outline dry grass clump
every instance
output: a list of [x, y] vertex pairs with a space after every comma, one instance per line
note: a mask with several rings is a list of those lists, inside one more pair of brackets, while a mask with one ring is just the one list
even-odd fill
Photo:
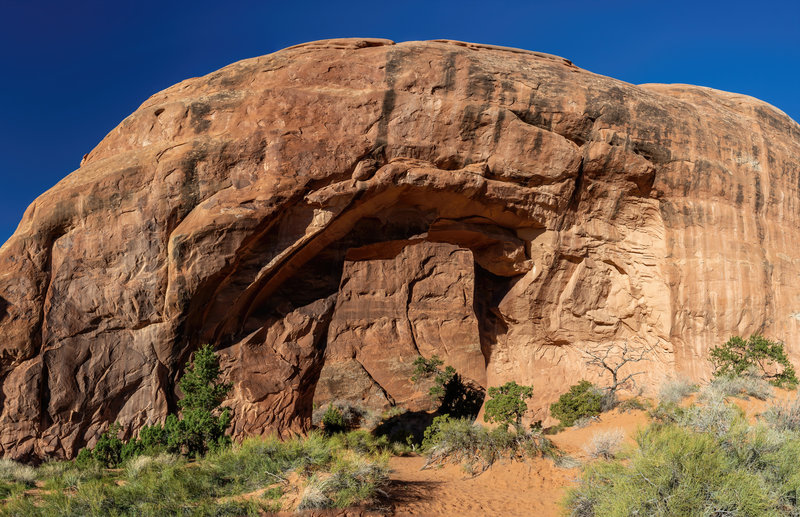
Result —
[[[199, 516], [244, 515], [264, 515], [282, 508], [281, 495], [290, 475], [299, 479], [324, 479], [323, 492], [328, 501], [321, 506], [345, 507], [374, 499], [387, 477], [386, 454], [382, 452], [382, 444], [361, 435], [347, 440], [343, 434], [333, 438], [313, 433], [308, 436], [281, 441], [275, 438], [253, 438], [232, 446], [223, 448], [191, 461], [179, 456], [164, 454], [131, 458], [122, 469], [99, 468], [97, 461], [84, 464], [75, 461], [47, 463], [36, 469], [5, 460], [0, 461], [0, 501], [0, 515], [27, 516], [66, 516], [105, 515], [134, 516], [193, 515]], [[9, 483], [6, 479], [32, 481], [39, 478], [43, 483], [43, 491], [30, 492], [20, 483]], [[266, 488], [265, 497], [244, 497]], [[349, 448], [349, 444], [357, 444], [360, 452]]]
[[37, 478], [36, 470], [32, 467], [14, 461], [9, 459], [0, 458], [0, 481], [3, 481], [15, 483], [21, 483], [29, 486], [33, 486]]
[[615, 457], [624, 439], [624, 432], [620, 429], [613, 429], [609, 430], [596, 432], [590, 441], [584, 446], [584, 450], [590, 457], [595, 458], [611, 459]]
[[672, 379], [665, 382], [660, 386], [658, 397], [659, 401], [665, 403], [680, 403], [682, 400], [698, 390], [698, 386], [687, 379], [683, 378], [679, 378], [677, 379]]
[[760, 376], [751, 371], [745, 372], [745, 374], [736, 376], [724, 376], [716, 377], [700, 391], [700, 400], [733, 396], [747, 399], [750, 396], [760, 400], [767, 400], [773, 396], [773, 389], [772, 385]]
[[425, 432], [425, 437], [422, 448], [427, 451], [428, 460], [423, 468], [446, 463], [460, 463], [469, 474], [477, 475], [485, 471], [494, 463], [502, 458], [520, 459], [526, 456], [530, 457], [541, 456], [557, 457], [559, 453], [551, 441], [539, 429], [518, 433], [499, 427], [491, 431], [466, 419], [454, 419], [444, 416], [435, 418], [433, 423]]
[[702, 405], [693, 406], [684, 413], [681, 419], [681, 424], [697, 432], [709, 433], [717, 436], [721, 436], [727, 433], [730, 429], [737, 415], [737, 410], [733, 407], [725, 402], [724, 398], [718, 395], [714, 398], [706, 399]]
[[380, 461], [373, 461], [360, 457], [343, 458], [338, 461], [329, 475], [315, 475], [310, 478], [304, 490], [298, 510], [330, 508], [343, 508], [372, 499], [377, 494], [384, 493], [381, 489], [388, 482], [389, 474], [386, 458]]
[[796, 432], [800, 431], [800, 396], [793, 403], [782, 405], [772, 405], [763, 415], [764, 420], [773, 428], [779, 431], [791, 431]]
[[173, 466], [180, 461], [180, 457], [172, 454], [165, 453], [155, 456], [150, 456], [146, 455], [136, 456], [127, 462], [125, 466], [125, 472], [128, 478], [136, 478], [148, 470], [156, 468], [161, 468]]

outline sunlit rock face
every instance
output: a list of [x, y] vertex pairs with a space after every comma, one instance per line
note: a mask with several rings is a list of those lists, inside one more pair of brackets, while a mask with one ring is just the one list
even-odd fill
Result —
[[129, 433], [176, 410], [176, 382], [191, 353], [202, 343], [213, 343], [234, 386], [227, 404], [234, 409], [233, 435], [306, 430], [314, 406], [340, 399], [378, 411], [393, 405], [426, 410], [431, 401], [410, 379], [415, 357], [437, 355], [483, 388], [511, 380], [535, 386], [532, 419], [547, 418], [546, 405], [582, 377], [597, 380], [597, 372], [585, 368], [583, 350], [622, 342], [650, 350], [642, 382], [648, 387], [677, 372], [698, 378], [708, 374], [707, 351], [731, 335], [758, 332], [786, 341], [792, 360], [800, 361], [800, 256], [800, 127], [777, 109], [752, 98], [693, 86], [632, 85], [584, 71], [563, 58], [524, 51], [448, 41], [395, 43], [385, 40], [350, 39], [310, 43], [230, 65], [207, 76], [184, 81], [150, 98], [85, 157], [80, 167], [35, 201], [0, 252], [0, 453], [19, 458], [73, 455], [115, 420]]

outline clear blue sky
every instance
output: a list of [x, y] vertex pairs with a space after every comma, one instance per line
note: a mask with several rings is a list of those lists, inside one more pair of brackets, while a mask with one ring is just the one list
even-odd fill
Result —
[[800, 121], [800, 1], [717, 2], [580, 0], [452, 2], [404, 0], [386, 1], [200, 1], [74, 1], [0, 0], [0, 96], [0, 243], [11, 235], [30, 201], [79, 166], [80, 158], [150, 95], [185, 78], [203, 75], [234, 61], [269, 53], [300, 42], [335, 37], [363, 36], [388, 38], [397, 41], [446, 38], [524, 48], [560, 55], [589, 70], [633, 83], [656, 82], [697, 84], [751, 95], [771, 103]]

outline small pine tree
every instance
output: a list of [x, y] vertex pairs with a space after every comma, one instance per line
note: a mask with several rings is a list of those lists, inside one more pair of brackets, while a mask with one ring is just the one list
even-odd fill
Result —
[[414, 370], [411, 379], [415, 383], [425, 379], [432, 379], [433, 383], [429, 390], [429, 396], [439, 404], [438, 411], [442, 414], [448, 414], [456, 418], [465, 417], [474, 417], [479, 411], [484, 395], [482, 391], [464, 382], [461, 376], [453, 367], [448, 365], [443, 369], [444, 362], [435, 355], [428, 359], [421, 356], [413, 362]]
[[230, 408], [220, 409], [221, 404], [233, 385], [219, 381], [220, 369], [218, 357], [210, 345], [204, 345], [196, 352], [193, 363], [187, 363], [184, 375], [178, 383], [185, 397], [178, 403], [182, 410], [180, 418], [174, 414], [168, 415], [163, 425], [159, 424], [141, 427], [138, 437], [124, 442], [117, 437], [121, 429], [118, 423], [112, 424], [106, 432], [101, 435], [93, 449], [86, 448], [81, 450], [76, 460], [81, 465], [96, 461], [107, 467], [115, 467], [126, 460], [145, 453], [154, 454], [165, 450], [192, 456], [204, 454], [208, 451], [230, 443], [230, 438], [224, 434], [231, 422]]
[[194, 362], [186, 364], [186, 372], [178, 383], [185, 397], [178, 402], [182, 410], [181, 418], [168, 418], [165, 424], [170, 449], [178, 450], [188, 455], [204, 454], [209, 450], [230, 443], [230, 438], [224, 434], [231, 421], [230, 408], [219, 410], [222, 402], [232, 387], [230, 383], [219, 382], [220, 368], [218, 356], [210, 345], [204, 345], [195, 353]]
[[556, 403], [551, 404], [550, 408], [552, 416], [560, 420], [562, 426], [569, 427], [574, 425], [575, 421], [581, 418], [599, 415], [602, 409], [604, 396], [590, 381], [582, 380], [577, 384], [570, 387], [569, 391], [561, 395]]
[[510, 381], [499, 387], [489, 387], [488, 392], [489, 399], [485, 405], [484, 421], [489, 422], [494, 422], [500, 424], [506, 431], [510, 425], [513, 425], [518, 433], [522, 433], [522, 417], [527, 410], [527, 405], [526, 401], [532, 397], [533, 393], [533, 386], [518, 385], [515, 381]]
[[92, 457], [105, 467], [110, 468], [114, 468], [118, 466], [122, 460], [122, 455], [123, 443], [118, 436], [121, 429], [120, 425], [115, 422], [102, 434], [96, 443], [94, 448], [91, 452]]
[[756, 370], [774, 386], [784, 388], [795, 388], [799, 382], [794, 368], [786, 354], [783, 343], [772, 341], [758, 334], [753, 334], [746, 340], [738, 336], [731, 337], [726, 343], [719, 347], [712, 348], [710, 352], [710, 360], [715, 367], [714, 376], [736, 376], [744, 374], [749, 370]]

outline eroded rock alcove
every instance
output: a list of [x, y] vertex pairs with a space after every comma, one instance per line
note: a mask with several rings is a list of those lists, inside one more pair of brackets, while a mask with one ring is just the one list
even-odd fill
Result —
[[309, 43], [231, 65], [204, 77], [189, 79], [152, 96], [85, 157], [80, 167], [31, 204], [14, 235], [0, 249], [0, 453], [17, 458], [73, 455], [115, 420], [130, 433], [176, 409], [178, 378], [191, 353], [202, 343], [214, 344], [235, 387], [228, 404], [235, 409], [234, 435], [307, 430], [314, 402], [346, 398], [376, 409], [395, 404], [421, 408], [427, 401], [407, 379], [415, 356], [437, 354], [481, 387], [512, 381], [534, 385], [533, 418], [547, 417], [546, 406], [578, 379], [597, 375], [585, 369], [582, 350], [621, 341], [652, 350], [644, 387], [676, 372], [696, 378], [708, 375], [707, 350], [732, 335], [759, 331], [787, 343], [791, 359], [799, 360], [800, 266], [795, 243], [800, 241], [800, 126], [773, 107], [749, 97], [685, 85], [632, 85], [584, 71], [565, 59], [533, 52], [450, 41], [418, 42], [356, 39]]

